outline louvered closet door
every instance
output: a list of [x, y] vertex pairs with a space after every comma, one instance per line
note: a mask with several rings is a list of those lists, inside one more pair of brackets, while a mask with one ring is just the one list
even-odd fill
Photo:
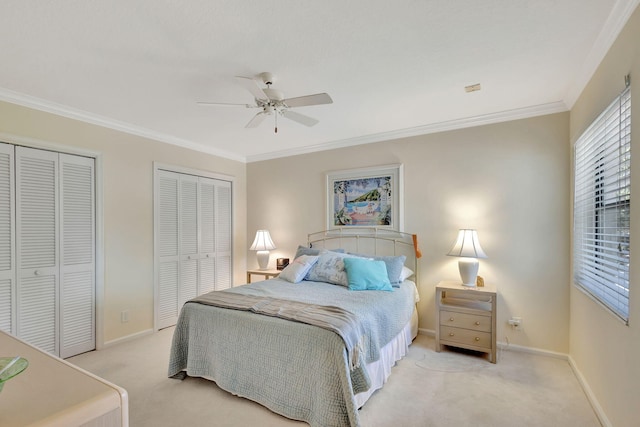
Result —
[[180, 248], [180, 273], [179, 296], [179, 309], [188, 300], [197, 296], [198, 284], [198, 267], [199, 261], [198, 246], [199, 248], [198, 235], [199, 228], [198, 221], [198, 178], [190, 175], [181, 175], [180, 180], [180, 192], [179, 196], [180, 204], [179, 216], [180, 220], [180, 230], [179, 234]]
[[174, 325], [177, 321], [179, 311], [178, 302], [179, 270], [179, 246], [178, 232], [179, 228], [178, 215], [178, 199], [180, 176], [175, 173], [164, 171], [159, 171], [157, 181], [158, 185], [156, 207], [157, 235], [158, 239], [157, 248], [158, 253], [157, 290], [157, 323], [159, 329]]
[[20, 147], [16, 147], [16, 215], [17, 305], [17, 315], [16, 324], [17, 336], [50, 353], [59, 354], [58, 327], [58, 314], [59, 276], [57, 243], [58, 239], [58, 153]]
[[216, 210], [215, 196], [216, 180], [201, 177], [199, 178], [200, 224], [199, 284], [198, 289], [199, 295], [215, 290], [215, 239], [216, 221], [215, 208]]
[[61, 303], [60, 320], [61, 324], [60, 333], [60, 357], [65, 358], [95, 349], [95, 234], [94, 159], [90, 158], [60, 154], [60, 198], [61, 202], [60, 217], [61, 232], [60, 237], [60, 299]]
[[216, 246], [216, 269], [215, 274], [216, 276], [215, 289], [218, 290], [230, 288], [232, 284], [232, 203], [231, 182], [225, 181], [218, 181], [216, 187], [216, 200], [217, 204], [216, 211], [216, 232], [215, 236]]
[[14, 326], [15, 322], [14, 310], [15, 302], [15, 231], [15, 218], [14, 211], [15, 207], [14, 186], [14, 145], [0, 143], [0, 330], [15, 334]]
[[155, 196], [156, 266], [156, 328], [161, 329], [176, 324], [182, 305], [191, 298], [213, 290], [229, 288], [232, 282], [231, 255], [231, 182], [193, 175], [162, 170], [157, 170]]

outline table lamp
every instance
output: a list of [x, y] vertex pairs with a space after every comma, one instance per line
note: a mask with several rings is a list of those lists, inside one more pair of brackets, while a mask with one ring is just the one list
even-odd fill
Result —
[[487, 258], [480, 245], [476, 230], [472, 229], [460, 229], [456, 240], [452, 248], [446, 255], [460, 257], [458, 264], [463, 286], [476, 286], [476, 280], [479, 267], [479, 263], [477, 258]]
[[269, 258], [269, 251], [276, 248], [271, 238], [268, 230], [258, 230], [252, 245], [251, 244], [250, 250], [258, 251], [256, 255], [260, 270], [265, 270], [268, 268]]

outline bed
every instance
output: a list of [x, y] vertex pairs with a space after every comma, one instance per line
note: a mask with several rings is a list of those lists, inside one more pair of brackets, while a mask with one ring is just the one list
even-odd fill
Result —
[[358, 410], [387, 380], [395, 363], [404, 356], [417, 332], [417, 260], [419, 253], [415, 235], [376, 229], [359, 229], [355, 231], [332, 230], [309, 234], [307, 246], [300, 246], [292, 263], [276, 278], [206, 294], [189, 301], [183, 306], [173, 336], [168, 373], [169, 377], [183, 379], [188, 375], [209, 379], [228, 392], [254, 401], [285, 417], [306, 422], [313, 426], [360, 426]]

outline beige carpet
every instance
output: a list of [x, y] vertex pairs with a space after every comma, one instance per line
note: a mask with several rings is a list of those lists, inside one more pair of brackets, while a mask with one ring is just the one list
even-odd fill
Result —
[[[480, 354], [449, 350], [436, 354], [432, 338], [420, 335], [410, 348], [409, 354], [398, 363], [384, 388], [374, 394], [360, 412], [362, 427], [400, 426], [404, 427], [453, 426], [600, 426], [599, 422], [567, 361], [508, 350], [499, 351], [497, 364], [491, 364]], [[182, 381], [167, 378], [168, 353], [173, 329], [169, 328], [152, 335], [68, 359], [73, 363], [127, 389], [130, 401], [130, 426], [135, 427], [179, 426], [184, 427], [213, 426], [282, 426], [307, 424], [286, 419], [253, 402], [232, 395], [218, 388], [213, 382], [192, 377]]]

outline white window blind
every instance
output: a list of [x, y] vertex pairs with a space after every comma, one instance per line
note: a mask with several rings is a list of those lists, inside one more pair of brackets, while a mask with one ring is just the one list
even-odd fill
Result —
[[629, 86], [606, 109], [579, 138], [575, 144], [574, 209], [574, 282], [628, 323], [629, 281], [630, 226], [631, 122], [631, 100]]

